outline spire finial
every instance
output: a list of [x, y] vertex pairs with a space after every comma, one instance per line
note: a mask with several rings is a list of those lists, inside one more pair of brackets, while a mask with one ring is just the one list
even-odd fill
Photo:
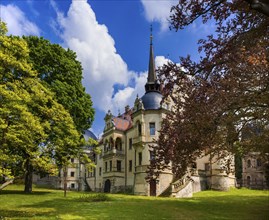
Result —
[[153, 38], [152, 31], [153, 33], [153, 28], [151, 23], [150, 28], [150, 45], [152, 45]]

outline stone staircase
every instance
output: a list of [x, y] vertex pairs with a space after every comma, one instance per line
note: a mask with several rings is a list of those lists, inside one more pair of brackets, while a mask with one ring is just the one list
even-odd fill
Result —
[[171, 196], [174, 197], [180, 198], [187, 197], [192, 197], [193, 191], [192, 186], [193, 180], [190, 176], [186, 175], [184, 175], [184, 176], [171, 184], [172, 188], [171, 192]]
[[161, 197], [174, 197], [178, 198], [187, 197], [192, 197], [192, 186], [193, 180], [190, 176], [186, 175], [185, 174], [182, 178], [175, 180], [177, 181], [172, 181], [172, 183], [158, 196]]

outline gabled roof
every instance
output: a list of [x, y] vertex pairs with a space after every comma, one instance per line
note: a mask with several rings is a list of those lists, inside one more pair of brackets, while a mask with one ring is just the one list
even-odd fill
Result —
[[132, 125], [132, 123], [128, 120], [117, 117], [116, 117], [112, 119], [115, 127], [118, 130], [125, 131], [131, 127]]

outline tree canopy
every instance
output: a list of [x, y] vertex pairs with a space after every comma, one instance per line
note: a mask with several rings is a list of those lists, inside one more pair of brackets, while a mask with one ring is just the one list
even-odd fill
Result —
[[72, 117], [62, 104], [58, 102], [53, 91], [45, 84], [41, 81], [29, 60], [29, 49], [26, 41], [20, 37], [12, 36], [5, 36], [6, 31], [5, 26], [1, 21], [0, 42], [0, 142], [0, 177], [5, 179], [12, 178], [24, 175], [25, 179], [25, 192], [32, 192], [32, 176], [33, 172], [55, 174], [59, 166], [67, 165], [68, 161], [71, 157], [83, 158], [87, 163], [91, 164], [91, 161], [83, 153], [82, 147], [85, 143], [76, 127]]
[[188, 166], [204, 153], [224, 158], [226, 151], [242, 155], [250, 151], [261, 152], [263, 156], [268, 155], [269, 147], [269, 49], [268, 29], [269, 20], [266, 15], [251, 9], [246, 1], [211, 1], [205, 0], [199, 1], [193, 0], [189, 1], [181, 0], [171, 10], [171, 28], [177, 30], [183, 29], [198, 19], [204, 23], [215, 22], [215, 31], [205, 39], [199, 40], [198, 51], [202, 53], [199, 62], [193, 61], [190, 56], [181, 58], [181, 66], [171, 63], [159, 69], [160, 79], [165, 85], [164, 90], [165, 98], [169, 97], [174, 101], [174, 106], [170, 114], [163, 121], [157, 146], [154, 150], [156, 157], [151, 166], [150, 176], [158, 174], [157, 169], [171, 168], [178, 177], [186, 172]]
[[73, 119], [76, 127], [79, 132], [82, 133], [91, 126], [92, 122], [94, 119], [94, 112], [90, 95], [85, 92], [85, 89], [82, 84], [82, 70], [81, 63], [77, 61], [75, 52], [69, 49], [66, 50], [59, 45], [50, 43], [48, 40], [34, 36], [24, 37], [30, 50], [29, 55], [29, 61], [32, 65], [34, 70], [38, 71], [38, 76], [47, 87], [56, 94], [57, 102], [63, 105], [65, 109], [69, 112]]

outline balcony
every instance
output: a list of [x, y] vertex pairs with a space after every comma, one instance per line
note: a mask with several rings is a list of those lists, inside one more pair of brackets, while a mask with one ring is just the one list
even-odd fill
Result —
[[133, 142], [134, 146], [136, 144], [142, 143], [140, 142], [145, 142], [146, 140], [144, 135], [142, 135], [140, 136], [135, 137], [133, 138]]
[[103, 157], [103, 159], [105, 159], [109, 157], [114, 156], [122, 158], [124, 158], [125, 152], [122, 150], [118, 150], [114, 148], [110, 150], [104, 152]]

